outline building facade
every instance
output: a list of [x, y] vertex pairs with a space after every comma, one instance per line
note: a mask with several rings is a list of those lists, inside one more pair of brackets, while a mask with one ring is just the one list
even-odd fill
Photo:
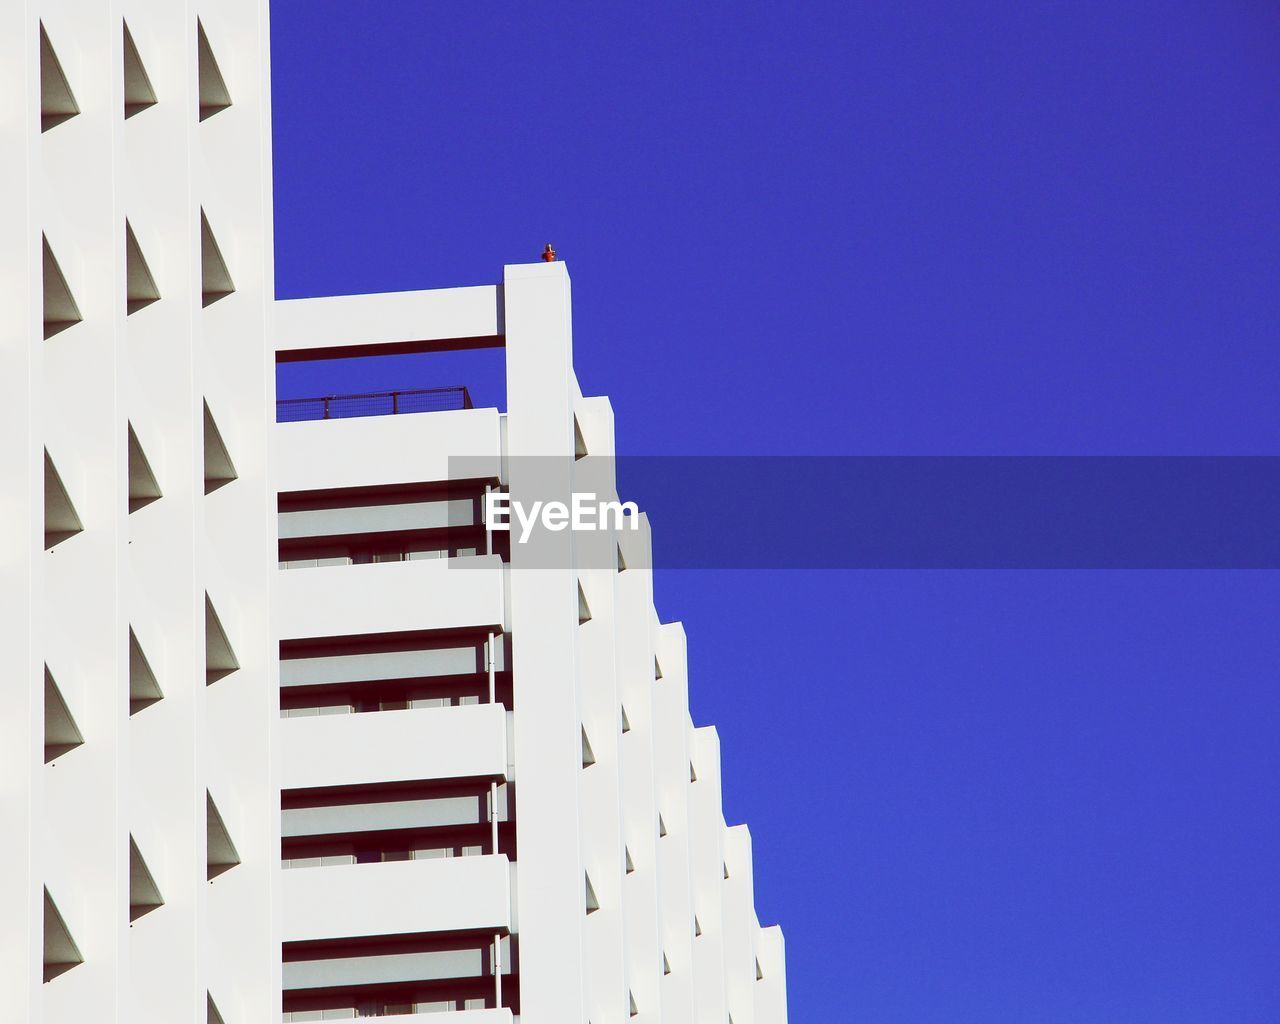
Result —
[[[0, 11], [1, 143], [15, 158], [0, 165], [0, 325], [3, 643], [0, 798], [7, 842], [0, 853], [0, 1020], [62, 1022], [112, 1015], [134, 1021], [452, 1020], [459, 1024], [786, 1021], [782, 934], [755, 920], [750, 835], [722, 819], [717, 734], [689, 720], [683, 629], [656, 617], [647, 522], [592, 541], [564, 533], [551, 553], [516, 543], [485, 516], [486, 493], [539, 497], [585, 490], [614, 497], [612, 412], [606, 398], [583, 398], [572, 369], [570, 282], [564, 263], [509, 266], [493, 286], [273, 302], [266, 4], [40, 0]], [[505, 361], [505, 408], [473, 408], [463, 388], [275, 403], [276, 362], [490, 347]]]

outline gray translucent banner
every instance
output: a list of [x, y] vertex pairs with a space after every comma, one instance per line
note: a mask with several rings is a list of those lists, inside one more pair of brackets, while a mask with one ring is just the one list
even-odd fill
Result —
[[[557, 514], [546, 520], [547, 503], [590, 505], [585, 496], [614, 498], [614, 485], [647, 516], [652, 528], [652, 563], [656, 568], [1017, 569], [1280, 569], [1280, 457], [749, 457], [632, 457], [512, 460], [507, 469], [511, 496], [532, 526], [510, 533], [512, 567], [601, 569], [617, 561], [618, 532], [558, 524]], [[468, 459], [451, 459], [451, 477], [466, 479]], [[623, 528], [622, 549], [634, 542]]]

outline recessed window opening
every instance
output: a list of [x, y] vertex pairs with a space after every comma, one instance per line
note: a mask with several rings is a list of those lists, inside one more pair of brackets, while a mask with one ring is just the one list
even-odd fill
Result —
[[[451, 708], [491, 702], [491, 697], [510, 708], [512, 704], [509, 638], [497, 634], [490, 645], [489, 635], [470, 632], [428, 632], [296, 642], [281, 645], [280, 688], [282, 717]], [[490, 659], [493, 665], [492, 692], [489, 669]]]
[[278, 503], [279, 568], [292, 569], [467, 557], [492, 553], [504, 558], [509, 557], [509, 533], [502, 531], [487, 532], [484, 522], [483, 500], [487, 481], [459, 481], [450, 483], [305, 492], [280, 495]]

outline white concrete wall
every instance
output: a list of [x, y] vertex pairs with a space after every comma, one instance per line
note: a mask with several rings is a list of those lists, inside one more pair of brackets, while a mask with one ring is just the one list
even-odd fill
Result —
[[[138, 1021], [204, 1021], [209, 988], [229, 1022], [278, 1013], [277, 921], [271, 910], [279, 822], [270, 743], [275, 673], [268, 613], [274, 528], [267, 425], [273, 399], [268, 54], [265, 0], [205, 4], [168, 0], [32, 0], [0, 11], [4, 169], [0, 254], [4, 283], [4, 435], [5, 573], [6, 628], [25, 622], [25, 642], [3, 644], [6, 734], [0, 742], [29, 795], [5, 812], [6, 856], [16, 860], [0, 881], [0, 943], [6, 1020], [67, 1021], [107, 1016]], [[85, 962], [41, 985], [39, 945], [21, 958], [6, 951], [40, 933], [40, 893], [51, 891]], [[43, 485], [33, 474], [46, 448], [52, 453], [84, 530], [45, 552], [40, 527]], [[39, 26], [43, 21], [81, 112], [44, 133], [40, 129]], [[41, 234], [48, 236], [83, 320], [45, 340], [41, 324]], [[203, 19], [235, 104], [202, 124], [197, 117], [196, 17]], [[49, 665], [84, 741], [49, 764], [43, 764], [43, 665]], [[238, 290], [206, 309], [200, 291], [200, 208], [208, 210]], [[214, 593], [243, 670], [205, 687], [205, 591]], [[215, 410], [240, 478], [206, 497], [203, 479], [204, 401]], [[206, 791], [213, 793], [244, 862], [209, 885], [206, 878]], [[129, 624], [141, 636], [165, 697], [136, 715], [129, 715]], [[133, 117], [124, 118], [123, 25], [127, 22], [159, 102]], [[126, 306], [125, 219], [140, 243], [161, 298], [130, 315]], [[126, 455], [129, 425], [140, 440], [163, 496], [129, 515]], [[129, 924], [129, 838], [133, 835], [166, 902]]]

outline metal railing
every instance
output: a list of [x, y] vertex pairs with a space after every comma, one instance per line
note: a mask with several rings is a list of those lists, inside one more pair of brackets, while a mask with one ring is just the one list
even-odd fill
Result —
[[472, 409], [473, 405], [468, 389], [464, 386], [446, 387], [278, 400], [276, 404], [276, 422], [292, 422]]

